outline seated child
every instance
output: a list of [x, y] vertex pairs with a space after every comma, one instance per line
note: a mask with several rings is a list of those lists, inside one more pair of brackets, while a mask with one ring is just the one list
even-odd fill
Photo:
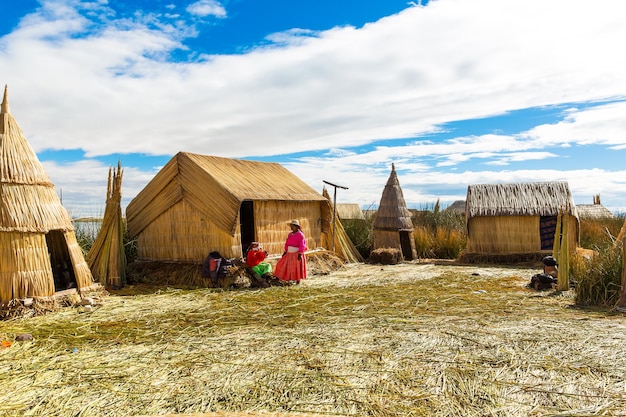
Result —
[[256, 242], [252, 242], [249, 247], [246, 253], [246, 265], [250, 270], [254, 278], [259, 282], [261, 282], [264, 275], [271, 275], [272, 271], [272, 267], [270, 263], [264, 261], [268, 255], [267, 251], [264, 251], [260, 243]]

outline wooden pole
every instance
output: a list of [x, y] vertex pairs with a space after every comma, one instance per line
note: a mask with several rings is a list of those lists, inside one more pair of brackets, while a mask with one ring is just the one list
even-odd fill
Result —
[[332, 231], [332, 248], [333, 252], [335, 252], [336, 244], [335, 246], [336, 222], [336, 202], [337, 188], [341, 188], [346, 190], [349, 188], [347, 187], [346, 187], [334, 184], [327, 181], [323, 180], [323, 182], [334, 187], [333, 208]]

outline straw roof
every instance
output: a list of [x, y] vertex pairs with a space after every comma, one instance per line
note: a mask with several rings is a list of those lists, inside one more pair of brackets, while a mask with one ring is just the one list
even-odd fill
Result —
[[616, 217], [615, 214], [603, 206], [599, 204], [580, 204], [575, 207], [578, 213], [580, 219], [601, 219], [612, 218]]
[[466, 201], [468, 219], [473, 217], [486, 216], [557, 216], [559, 212], [569, 206], [569, 214], [578, 217], [572, 195], [567, 182], [537, 182], [533, 183], [487, 184], [468, 185]]
[[411, 219], [411, 213], [407, 208], [395, 169], [393, 162], [392, 165], [392, 170], [384, 189], [382, 195], [374, 223], [373, 225], [374, 229], [405, 231], [413, 231], [413, 225]]
[[241, 203], [245, 200], [260, 201], [326, 202], [326, 198], [278, 163], [273, 163], [234, 159], [183, 152], [179, 152], [164, 166], [143, 190], [131, 201], [126, 210], [128, 231], [131, 236], [136, 236], [157, 217], [180, 201], [184, 199], [198, 211], [210, 218], [213, 223], [233, 236], [236, 232], [238, 215]]
[[456, 200], [444, 210], [447, 212], [451, 212], [455, 214], [461, 215], [465, 215], [466, 211], [466, 204], [465, 200]]
[[24, 135], [18, 124], [10, 113], [8, 98], [8, 89], [5, 85], [3, 100], [0, 109], [0, 231], [13, 232], [37, 232], [46, 233], [50, 230], [60, 230], [65, 231], [74, 230], [71, 218], [60, 202], [55, 190], [54, 185]]
[[344, 204], [337, 203], [336, 208], [338, 217], [343, 220], [364, 220], [365, 218], [362, 210], [357, 203], [342, 203]]

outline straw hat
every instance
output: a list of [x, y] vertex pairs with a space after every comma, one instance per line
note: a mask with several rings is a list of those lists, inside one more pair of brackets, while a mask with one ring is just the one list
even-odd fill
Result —
[[296, 219], [289, 221], [289, 225], [295, 225], [299, 228], [301, 227], [299, 221]]

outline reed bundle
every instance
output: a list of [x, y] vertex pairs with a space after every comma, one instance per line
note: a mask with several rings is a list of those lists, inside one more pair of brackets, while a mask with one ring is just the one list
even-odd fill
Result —
[[126, 280], [125, 276], [126, 260], [123, 237], [124, 233], [124, 225], [121, 208], [121, 196], [122, 174], [121, 162], [118, 162], [117, 170], [109, 168], [105, 210], [101, 228], [86, 257], [87, 262], [94, 278], [106, 287], [120, 287], [124, 285]]

